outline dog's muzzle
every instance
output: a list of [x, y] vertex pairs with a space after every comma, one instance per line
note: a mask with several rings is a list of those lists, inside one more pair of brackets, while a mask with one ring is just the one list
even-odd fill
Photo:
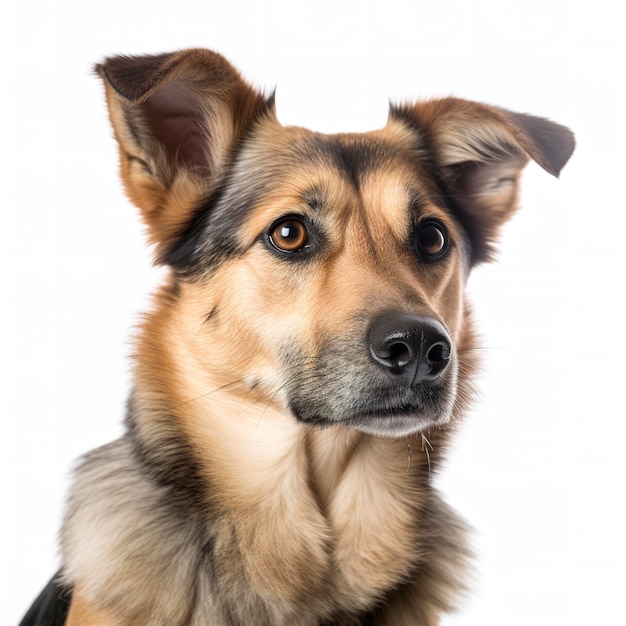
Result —
[[[369, 321], [361, 333], [356, 330], [327, 341], [314, 359], [307, 355], [296, 357], [289, 368], [288, 405], [295, 418], [312, 426], [341, 425], [358, 429], [366, 433], [386, 437], [401, 437], [444, 424], [450, 420], [455, 399], [458, 368], [451, 338], [443, 324], [434, 318], [401, 311], [384, 311]], [[301, 362], [312, 363], [309, 367], [298, 367]]]

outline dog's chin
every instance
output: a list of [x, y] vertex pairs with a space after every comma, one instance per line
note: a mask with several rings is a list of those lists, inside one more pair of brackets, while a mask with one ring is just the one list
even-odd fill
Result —
[[386, 438], [402, 438], [415, 435], [445, 425], [451, 418], [450, 412], [446, 407], [441, 410], [427, 413], [417, 410], [409, 411], [405, 410], [393, 411], [388, 409], [378, 413], [356, 416], [343, 421], [343, 425], [369, 435]]
[[448, 419], [432, 419], [420, 416], [412, 415], [406, 415], [382, 416], [376, 417], [358, 418], [345, 422], [346, 426], [368, 435], [385, 438], [398, 439], [415, 435], [433, 428], [438, 427], [446, 423]]
[[383, 438], [398, 439], [416, 435], [434, 428], [441, 427], [450, 421], [451, 413], [446, 407], [439, 412], [427, 414], [418, 410], [400, 410], [394, 411], [389, 409], [363, 414], [359, 414], [341, 419], [322, 418], [318, 416], [306, 418], [294, 412], [296, 420], [317, 428], [340, 427], [353, 429], [365, 434]]

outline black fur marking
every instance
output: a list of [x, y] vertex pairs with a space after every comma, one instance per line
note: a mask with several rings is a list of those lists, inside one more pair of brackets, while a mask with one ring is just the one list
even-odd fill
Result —
[[56, 574], [43, 590], [34, 602], [18, 626], [63, 626], [66, 622], [72, 598], [72, 589], [63, 586], [60, 582], [60, 573]]
[[172, 300], [172, 301], [177, 299], [180, 295], [181, 291], [180, 284], [178, 281], [174, 279], [170, 284], [169, 287], [169, 295]]
[[161, 256], [158, 260], [161, 263], [169, 265], [183, 276], [187, 276], [192, 273], [197, 261], [199, 251], [208, 248], [211, 258], [206, 260], [206, 265], [210, 266], [216, 263], [219, 259], [233, 255], [236, 251], [236, 247], [233, 242], [224, 237], [216, 237], [221, 245], [209, 248], [206, 246], [207, 226], [216, 207], [220, 202], [225, 190], [225, 186], [219, 186], [209, 199], [198, 208], [176, 237], [174, 242]]
[[135, 113], [129, 109], [124, 109], [123, 112], [125, 122], [128, 129], [133, 139], [137, 146], [141, 147], [143, 144], [143, 139], [136, 123], [135, 117], [136, 113]]
[[398, 159], [398, 151], [394, 146], [380, 141], [372, 140], [357, 136], [349, 137], [340, 135], [336, 137], [318, 135], [312, 138], [311, 147], [316, 156], [322, 155], [327, 160], [358, 190], [361, 180], [368, 174], [381, 167], [381, 165]]
[[140, 164], [146, 171], [150, 176], [153, 176], [154, 174], [151, 168], [147, 162], [140, 158], [127, 153], [126, 152], [126, 156], [129, 162], [133, 161]]
[[310, 209], [317, 212], [323, 209], [326, 203], [325, 201], [323, 192], [317, 187], [312, 187], [314, 188], [309, 189], [303, 193], [302, 198], [303, 203], [307, 205]]
[[128, 403], [126, 422], [128, 433], [136, 459], [144, 468], [146, 472], [155, 482], [166, 490], [168, 504], [184, 511], [187, 516], [192, 510], [206, 509], [207, 504], [206, 495], [206, 482], [201, 472], [199, 463], [192, 448], [176, 428], [176, 420], [169, 416], [152, 416], [148, 425], [142, 423], [134, 408], [132, 395]]
[[216, 304], [211, 310], [204, 320], [204, 323], [208, 323], [212, 321], [215, 322], [217, 321], [218, 312], [218, 308]]
[[440, 174], [432, 178], [438, 190], [443, 207], [453, 219], [457, 222], [463, 232], [467, 235], [466, 240], [468, 255], [470, 261], [470, 265], [473, 266], [486, 260], [489, 256], [489, 244], [486, 236], [478, 223], [467, 214], [458, 203], [445, 181], [443, 176]]

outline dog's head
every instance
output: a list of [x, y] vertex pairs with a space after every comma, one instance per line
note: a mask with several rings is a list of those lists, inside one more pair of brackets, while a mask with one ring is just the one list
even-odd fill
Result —
[[474, 265], [489, 258], [497, 231], [515, 209], [519, 174], [529, 157], [556, 176], [575, 148], [572, 133], [547, 120], [457, 99], [446, 99], [393, 107], [386, 128], [365, 134], [325, 135], [282, 125], [276, 119], [272, 100], [253, 90], [221, 56], [205, 50], [190, 50], [167, 55], [111, 58], [97, 68], [106, 83], [110, 113], [120, 147], [122, 176], [129, 196], [140, 207], [159, 261], [173, 268], [173, 286], [166, 305], [177, 312], [164, 326], [185, 345], [185, 365], [176, 365], [207, 389], [227, 385], [243, 399], [253, 393], [309, 425], [342, 425], [380, 436], [399, 437], [448, 422], [463, 395], [461, 373], [472, 364], [467, 352], [471, 338], [463, 296], [466, 277]]

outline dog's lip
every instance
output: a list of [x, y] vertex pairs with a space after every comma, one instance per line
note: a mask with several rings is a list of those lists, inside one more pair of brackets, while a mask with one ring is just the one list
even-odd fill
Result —
[[346, 416], [346, 420], [357, 420], [361, 419], [374, 420], [384, 420], [398, 418], [409, 418], [417, 420], [431, 419], [432, 412], [438, 413], [438, 410], [433, 411], [433, 407], [428, 407], [426, 403], [420, 401], [416, 398], [407, 399], [401, 400], [399, 397], [396, 402], [392, 401], [382, 402], [355, 408], [351, 415]]
[[385, 419], [397, 417], [414, 417], [418, 418], [423, 415], [423, 411], [418, 404], [413, 404], [408, 403], [395, 406], [383, 406], [381, 407], [358, 412], [355, 414], [354, 419]]
[[405, 418], [422, 419], [426, 418], [419, 405], [406, 403], [394, 406], [386, 405], [380, 407], [368, 408], [363, 410], [356, 409], [348, 415], [338, 419], [329, 419], [322, 416], [309, 415], [305, 417], [292, 407], [291, 409], [296, 418], [306, 421], [317, 423], [338, 423], [349, 424], [363, 420], [378, 420], [382, 421], [397, 418]]

